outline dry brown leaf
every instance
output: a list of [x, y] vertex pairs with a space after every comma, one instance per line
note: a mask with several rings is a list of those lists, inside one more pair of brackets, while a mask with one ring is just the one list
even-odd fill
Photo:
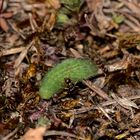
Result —
[[138, 124], [140, 124], [140, 112], [139, 112], [134, 116], [133, 121], [133, 123]]
[[19, 40], [19, 35], [17, 34], [13, 34], [9, 36], [6, 38], [6, 41], [10, 44], [8, 45], [13, 46], [16, 42], [17, 44], [18, 38]]
[[40, 127], [33, 129], [29, 129], [21, 139], [22, 140], [43, 140], [43, 135], [45, 132], [46, 128], [44, 127]]
[[45, 3], [49, 6], [55, 9], [59, 9], [61, 5], [60, 6], [60, 1], [58, 0], [46, 0], [46, 2]]
[[46, 27], [50, 32], [53, 28], [56, 20], [56, 14], [55, 13], [51, 13], [50, 17], [46, 25]]
[[89, 8], [89, 11], [93, 12], [96, 8], [97, 5], [100, 4], [101, 0], [86, 0], [88, 8]]
[[8, 25], [4, 18], [0, 18], [0, 26], [2, 29], [2, 31], [3, 29], [6, 33], [9, 29]]
[[0, 14], [0, 17], [9, 18], [13, 16], [13, 13], [11, 12], [6, 12], [8, 13], [4, 13]]
[[132, 1], [130, 2], [126, 0], [120, 0], [123, 4], [127, 6], [131, 11], [135, 13], [135, 16], [139, 17], [140, 15], [140, 6], [137, 1], [137, 3], [136, 3]]

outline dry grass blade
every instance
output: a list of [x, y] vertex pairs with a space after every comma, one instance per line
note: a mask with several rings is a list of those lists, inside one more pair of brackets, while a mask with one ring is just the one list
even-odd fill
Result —
[[139, 109], [139, 108], [135, 103], [131, 101], [126, 98], [122, 98], [118, 97], [113, 93], [111, 94], [114, 99], [122, 106], [127, 109], [129, 109], [129, 107], [133, 107], [134, 108]]
[[20, 129], [17, 128], [14, 130], [13, 131], [3, 138], [0, 140], [9, 140], [14, 134], [15, 136], [15, 133]]
[[126, 19], [125, 22], [128, 26], [132, 28], [135, 32], [140, 32], [139, 25], [137, 28], [136, 24], [135, 24], [129, 20]]
[[72, 53], [75, 58], [83, 58], [81, 54], [76, 50], [72, 48], [70, 48], [71, 53]]
[[126, 0], [118, 0], [120, 1], [125, 5], [131, 10], [139, 17], [140, 17], [140, 7], [138, 3], [136, 5], [134, 2], [130, 2]]
[[[79, 114], [84, 113], [94, 109], [98, 109], [98, 107], [94, 105], [90, 106], [92, 107], [85, 107], [78, 109], [72, 110], [70, 111], [76, 115], [77, 114]], [[100, 104], [101, 107], [104, 107], [109, 106], [113, 104], [117, 104], [117, 101], [115, 100], [109, 100], [111, 101], [107, 101]], [[132, 96], [125, 99], [132, 100], [140, 99], [140, 95], [134, 95], [136, 96]]]
[[27, 54], [28, 50], [33, 46], [34, 42], [33, 40], [20, 54], [19, 56], [15, 61], [14, 69], [15, 68], [17, 68], [23, 60]]
[[25, 48], [26, 47], [21, 47], [17, 48], [13, 48], [6, 50], [2, 50], [0, 53], [0, 57], [3, 56], [5, 56], [18, 53], [22, 52]]
[[112, 118], [108, 115], [104, 108], [103, 108], [99, 105], [97, 105], [98, 107], [108, 119], [112, 122]]
[[106, 100], [110, 100], [109, 96], [102, 90], [93, 84], [91, 84], [93, 83], [88, 80], [83, 80], [82, 82], [87, 86], [93, 91], [95, 92], [104, 99]]
[[45, 136], [59, 136], [57, 135], [61, 136], [70, 137], [82, 140], [85, 140], [85, 138], [80, 137], [73, 134], [67, 132], [61, 131], [49, 130], [51, 131], [47, 131], [45, 134]]

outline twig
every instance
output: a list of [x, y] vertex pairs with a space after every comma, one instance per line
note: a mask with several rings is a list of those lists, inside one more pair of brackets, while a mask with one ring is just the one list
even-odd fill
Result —
[[27, 54], [28, 50], [33, 46], [34, 42], [34, 39], [28, 46], [24, 48], [24, 50], [20, 53], [19, 57], [15, 60], [15, 63], [14, 68], [17, 68], [20, 64]]
[[2, 13], [2, 11], [4, 0], [1, 0], [0, 5], [0, 13]]
[[1, 139], [4, 140], [9, 140], [11, 136], [12, 137], [19, 129], [20, 128], [17, 128], [14, 130], [13, 131], [3, 138]]
[[25, 48], [26, 47], [21, 47], [17, 48], [13, 48], [6, 50], [2, 50], [0, 53], [0, 57], [3, 56], [5, 56], [18, 53], [22, 52]]
[[110, 99], [106, 93], [102, 90], [93, 84], [91, 84], [93, 83], [88, 80], [83, 80], [82, 82], [87, 86], [93, 91], [95, 92], [100, 96], [106, 100], [110, 100]]
[[105, 110], [102, 106], [98, 105], [97, 106], [107, 118], [111, 121], [114, 121], [112, 119]]
[[[86, 107], [79, 109], [71, 110], [71, 113], [72, 111], [75, 115], [87, 112], [94, 109], [98, 109], [99, 108], [95, 105], [90, 106], [92, 107]], [[109, 100], [111, 101], [107, 101], [100, 104], [102, 107], [108, 106], [114, 104], [116, 104], [118, 102], [114, 100]], [[125, 99], [131, 100], [140, 99], [140, 95], [134, 95], [136, 96], [132, 96]]]
[[79, 137], [73, 134], [67, 132], [61, 131], [49, 130], [51, 131], [47, 131], [44, 136], [54, 136], [58, 135], [63, 136], [70, 137], [78, 139], [85, 140], [85, 138]]

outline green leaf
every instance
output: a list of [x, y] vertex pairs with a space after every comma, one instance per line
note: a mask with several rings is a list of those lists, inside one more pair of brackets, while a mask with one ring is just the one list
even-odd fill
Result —
[[79, 10], [79, 9], [83, 3], [85, 1], [81, 0], [60, 0], [60, 3], [64, 5], [66, 7], [72, 11], [76, 11]]
[[38, 120], [36, 127], [37, 125], [37, 127], [40, 126], [50, 126], [51, 124], [50, 120], [48, 118], [44, 117], [40, 117]]
[[114, 22], [118, 24], [122, 23], [124, 21], [124, 17], [121, 15], [114, 14], [113, 17]]

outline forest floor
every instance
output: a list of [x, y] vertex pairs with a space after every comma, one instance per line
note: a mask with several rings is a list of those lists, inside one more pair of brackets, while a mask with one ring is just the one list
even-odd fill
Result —
[[[0, 139], [5, 140], [19, 139], [26, 140], [40, 140], [44, 139], [51, 140], [135, 140], [140, 140], [140, 0], [60, 0], [1, 0], [0, 3]], [[69, 58], [82, 59], [88, 59], [94, 63], [98, 68], [97, 74], [88, 79], [84, 79], [74, 84], [66, 75], [65, 84], [60, 93], [54, 93], [50, 99], [43, 99], [39, 92], [42, 79], [52, 69], [60, 62]], [[56, 75], [53, 85], [59, 84]]]

